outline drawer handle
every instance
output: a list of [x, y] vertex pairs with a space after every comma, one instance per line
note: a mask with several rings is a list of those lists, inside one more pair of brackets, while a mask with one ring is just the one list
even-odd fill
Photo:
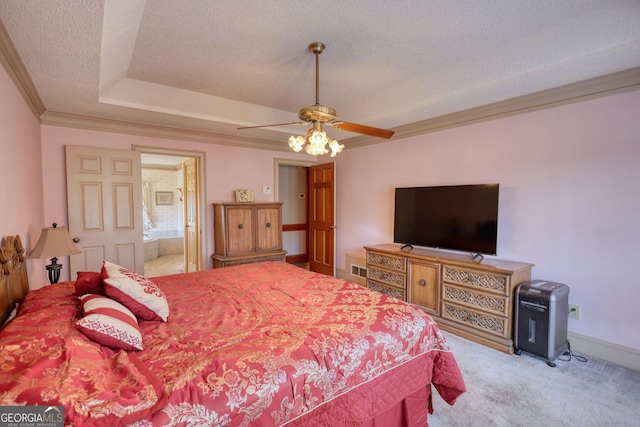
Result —
[[421, 279], [419, 282], [419, 285], [422, 286], [426, 286], [427, 284], [425, 279]]
[[239, 229], [243, 229], [244, 228], [243, 224], [239, 224], [238, 227]]
[[271, 227], [271, 223], [266, 223], [266, 227], [269, 228]]

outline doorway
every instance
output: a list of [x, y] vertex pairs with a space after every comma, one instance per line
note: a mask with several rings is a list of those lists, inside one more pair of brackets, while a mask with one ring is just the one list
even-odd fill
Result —
[[283, 249], [287, 252], [286, 261], [309, 270], [309, 234], [308, 195], [308, 178], [309, 168], [305, 166], [282, 164], [278, 168], [279, 177], [278, 182], [277, 201], [282, 202]]
[[311, 270], [335, 276], [335, 163], [320, 164], [316, 162], [287, 159], [274, 159], [275, 183], [275, 200], [283, 202], [283, 249], [287, 251], [287, 261]]
[[147, 147], [134, 147], [134, 150], [141, 152], [142, 174], [144, 241], [144, 274], [148, 277], [198, 271], [201, 267], [203, 248], [201, 236], [204, 225], [200, 219], [205, 217], [202, 213], [202, 199], [204, 192], [202, 173], [203, 153], [158, 149]]

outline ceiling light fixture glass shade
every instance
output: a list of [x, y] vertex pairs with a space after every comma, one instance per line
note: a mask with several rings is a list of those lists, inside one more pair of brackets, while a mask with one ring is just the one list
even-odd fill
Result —
[[344, 149], [344, 145], [339, 143], [336, 139], [331, 139], [329, 143], [329, 147], [331, 151], [331, 153], [330, 157], [334, 157]]
[[290, 136], [288, 143], [290, 148], [299, 153], [304, 148], [307, 153], [314, 156], [327, 154], [331, 150], [331, 157], [334, 157], [344, 149], [344, 145], [339, 143], [338, 141], [327, 136], [326, 132], [322, 131], [322, 124], [319, 122], [314, 122], [313, 127], [307, 134], [306, 137], [300, 136]]
[[288, 143], [290, 148], [296, 152], [300, 152], [303, 148], [306, 141], [306, 138], [302, 136], [290, 136]]

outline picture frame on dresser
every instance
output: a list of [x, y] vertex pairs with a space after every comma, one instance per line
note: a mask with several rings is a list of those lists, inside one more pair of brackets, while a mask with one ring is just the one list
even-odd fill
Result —
[[250, 203], [254, 202], [254, 193], [252, 190], [244, 189], [240, 189], [235, 191], [235, 198], [237, 203]]

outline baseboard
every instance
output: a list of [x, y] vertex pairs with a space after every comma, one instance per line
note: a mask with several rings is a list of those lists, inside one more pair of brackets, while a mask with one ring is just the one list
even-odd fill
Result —
[[345, 279], [351, 281], [353, 281], [350, 274], [346, 271], [345, 270], [336, 268], [336, 277], [341, 279]]
[[635, 370], [640, 372], [640, 350], [627, 347], [590, 337], [575, 333], [569, 332], [568, 337], [573, 351], [597, 358]]

